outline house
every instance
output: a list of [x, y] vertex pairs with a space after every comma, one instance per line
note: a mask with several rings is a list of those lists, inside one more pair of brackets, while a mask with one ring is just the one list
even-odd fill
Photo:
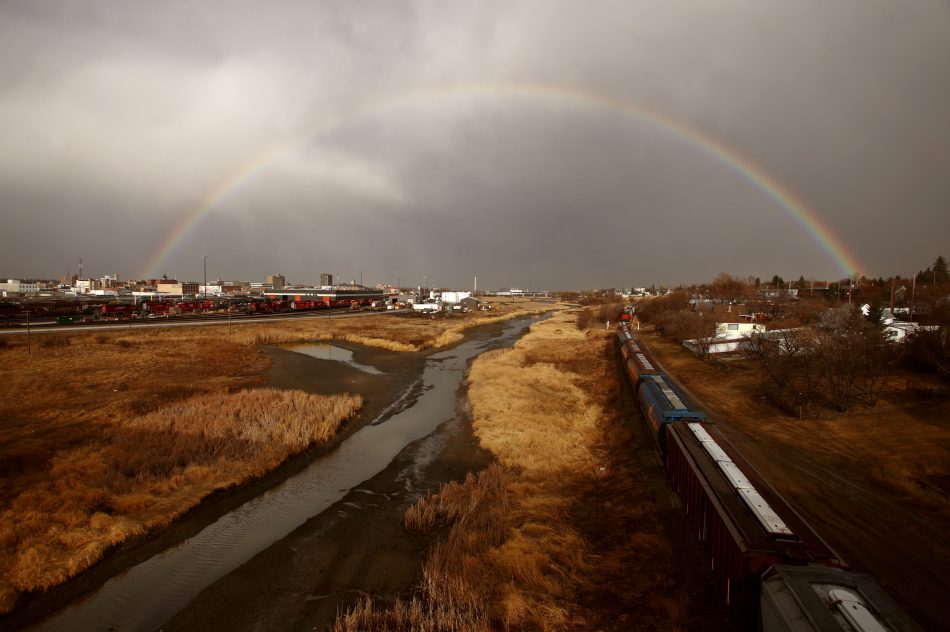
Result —
[[734, 323], [728, 322], [716, 323], [716, 333], [712, 338], [684, 340], [683, 346], [697, 354], [701, 347], [708, 346], [708, 354], [728, 353], [740, 350], [746, 337], [754, 333], [763, 333], [767, 330], [765, 324], [749, 322]]

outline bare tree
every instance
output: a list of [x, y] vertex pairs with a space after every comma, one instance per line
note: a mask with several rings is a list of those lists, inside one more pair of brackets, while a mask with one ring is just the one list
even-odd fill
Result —
[[809, 411], [814, 400], [819, 393], [824, 372], [817, 350], [817, 344], [814, 332], [806, 328], [780, 330], [766, 333], [754, 333], [746, 337], [746, 348], [757, 361], [763, 373], [763, 389], [766, 396], [778, 406], [800, 417]]
[[713, 299], [732, 304], [746, 300], [749, 294], [750, 286], [745, 280], [727, 273], [721, 273], [716, 276], [713, 282], [708, 288], [709, 294]]
[[684, 311], [666, 313], [661, 320], [663, 334], [681, 343], [688, 340], [694, 341], [695, 351], [700, 358], [704, 360], [708, 358], [711, 346], [717, 341], [715, 337], [716, 331], [716, 321], [714, 317], [700, 313]]
[[829, 310], [833, 315], [819, 327], [819, 343], [818, 350], [825, 376], [825, 395], [833, 406], [843, 413], [860, 402], [873, 407], [879, 396], [892, 356], [880, 324], [870, 322], [857, 310]]

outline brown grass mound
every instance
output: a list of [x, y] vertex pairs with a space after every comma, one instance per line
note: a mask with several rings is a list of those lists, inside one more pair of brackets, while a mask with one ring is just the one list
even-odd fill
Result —
[[451, 483], [406, 511], [407, 529], [449, 528], [447, 535], [433, 546], [425, 563], [423, 584], [414, 598], [387, 609], [366, 600], [338, 619], [335, 630], [454, 630], [683, 629], [687, 623], [687, 598], [671, 588], [671, 545], [660, 531], [651, 495], [625, 452], [631, 438], [619, 417], [616, 396], [618, 386], [609, 333], [578, 331], [573, 314], [561, 314], [537, 326], [512, 349], [485, 353], [474, 362], [469, 377], [474, 428], [482, 446], [494, 452], [498, 463], [460, 483]]
[[289, 455], [332, 438], [344, 420], [354, 415], [361, 405], [359, 396], [345, 395], [328, 397], [273, 389], [252, 389], [230, 394], [223, 392], [200, 395], [107, 429], [99, 443], [58, 451], [52, 458], [47, 478], [15, 498], [1, 514], [0, 599], [9, 609], [18, 592], [49, 588], [86, 568], [99, 559], [107, 548], [153, 527], [166, 524], [201, 501], [210, 492], [246, 481], [276, 467]]

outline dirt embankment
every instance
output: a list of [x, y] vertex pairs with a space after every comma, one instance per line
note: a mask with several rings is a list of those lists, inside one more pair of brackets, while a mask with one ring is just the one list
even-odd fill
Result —
[[827, 418], [798, 420], [777, 411], [759, 394], [759, 378], [755, 366], [740, 360], [717, 365], [701, 362], [681, 347], [652, 333], [640, 336], [660, 362], [702, 402], [701, 406], [720, 426], [727, 437], [814, 528], [854, 569], [871, 574], [926, 630], [946, 627], [946, 595], [950, 593], [950, 434], [950, 403], [941, 401], [915, 403], [907, 380], [891, 380], [885, 395], [875, 407], [856, 410], [847, 414], [828, 414]]

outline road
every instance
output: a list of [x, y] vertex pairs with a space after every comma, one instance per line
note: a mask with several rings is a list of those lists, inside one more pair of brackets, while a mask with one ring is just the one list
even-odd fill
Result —
[[375, 315], [404, 313], [410, 310], [390, 310], [386, 312], [368, 311], [355, 311], [347, 309], [308, 311], [288, 314], [272, 315], [242, 315], [229, 318], [225, 315], [219, 315], [191, 318], [167, 318], [133, 321], [83, 324], [84, 325], [57, 325], [52, 321], [44, 321], [33, 323], [28, 329], [24, 323], [18, 328], [8, 328], [0, 329], [0, 335], [18, 335], [73, 332], [97, 332], [105, 330], [163, 327], [186, 327], [237, 324], [286, 321], [313, 318], [321, 319], [347, 317], [362, 317]]

